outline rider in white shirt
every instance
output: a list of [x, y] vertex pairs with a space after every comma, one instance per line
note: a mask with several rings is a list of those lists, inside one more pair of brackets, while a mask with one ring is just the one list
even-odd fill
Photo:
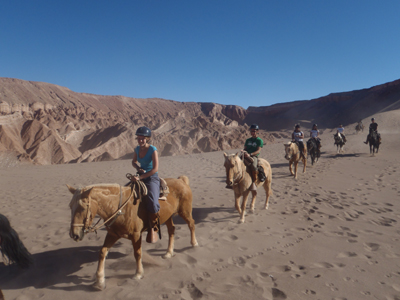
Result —
[[337, 134], [340, 133], [342, 137], [344, 142], [345, 142], [347, 141], [345, 136], [344, 133], [344, 128], [342, 124], [341, 123], [337, 129]]
[[317, 124], [314, 124], [311, 131], [310, 132], [310, 137], [316, 140], [316, 141], [318, 148], [321, 148], [321, 145], [319, 135], [319, 131], [317, 127]]

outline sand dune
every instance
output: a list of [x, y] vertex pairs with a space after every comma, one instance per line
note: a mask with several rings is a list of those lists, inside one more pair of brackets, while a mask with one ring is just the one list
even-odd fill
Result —
[[106, 290], [99, 292], [91, 288], [97, 264], [98, 252], [105, 236], [104, 230], [86, 236], [82, 242], [76, 243], [69, 236], [70, 212], [68, 206], [71, 196], [65, 185], [81, 186], [104, 182], [126, 184], [125, 173], [133, 171], [129, 160], [110, 161], [77, 164], [37, 166], [22, 164], [4, 156], [0, 165], [1, 189], [1, 213], [6, 215], [35, 259], [35, 266], [28, 270], [19, 270], [0, 261], [0, 284], [6, 299], [186, 299], [394, 299], [400, 299], [399, 247], [400, 189], [398, 182], [400, 168], [398, 128], [397, 123], [399, 110], [376, 115], [384, 139], [379, 154], [371, 158], [368, 146], [362, 143], [367, 133], [355, 134], [353, 124], [346, 128], [348, 140], [344, 154], [336, 155], [332, 137], [333, 130], [325, 130], [322, 135], [323, 151], [320, 161], [315, 166], [308, 166], [306, 173], [299, 173], [297, 181], [289, 175], [288, 164], [284, 157], [284, 138], [277, 138], [276, 143], [267, 145], [262, 152], [262, 157], [270, 162], [273, 170], [272, 195], [269, 210], [262, 210], [265, 194], [260, 188], [255, 212], [247, 214], [245, 224], [238, 224], [239, 216], [234, 207], [233, 191], [225, 189], [225, 174], [222, 151], [160, 158], [160, 174], [164, 177], [176, 177], [185, 173], [190, 179], [194, 197], [193, 210], [199, 247], [191, 248], [189, 230], [181, 218], [175, 218], [176, 230], [175, 256], [167, 261], [161, 258], [167, 249], [166, 228], [162, 226], [164, 238], [154, 245], [144, 244], [144, 265], [145, 277], [139, 281], [133, 281], [135, 265], [130, 242], [124, 239], [112, 248], [106, 262]]

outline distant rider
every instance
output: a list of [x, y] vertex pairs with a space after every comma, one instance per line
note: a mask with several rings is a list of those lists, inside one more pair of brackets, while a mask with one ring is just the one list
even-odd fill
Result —
[[317, 127], [317, 124], [314, 124], [311, 131], [310, 132], [310, 137], [314, 139], [315, 139], [315, 140], [317, 144], [318, 149], [322, 147], [321, 144], [319, 136], [319, 131]]
[[264, 144], [263, 140], [259, 137], [258, 138], [259, 126], [256, 124], [252, 124], [250, 127], [250, 131], [251, 137], [247, 139], [244, 146], [244, 150], [241, 151], [244, 155], [245, 159], [250, 157], [254, 160], [250, 166], [251, 171], [251, 175], [253, 183], [250, 189], [251, 190], [256, 190], [256, 187], [255, 182], [257, 181], [258, 163], [258, 157]]
[[347, 142], [346, 138], [344, 134], [344, 128], [342, 124], [341, 123], [337, 129], [337, 134], [336, 132], [337, 136], [340, 132], [341, 137], [342, 136], [344, 144], [345, 143]]
[[300, 130], [301, 127], [298, 123], [296, 126], [295, 124], [295, 129], [293, 133], [292, 134], [292, 141], [293, 141], [297, 144], [300, 151], [300, 153], [301, 157], [306, 158], [305, 148], [304, 145], [303, 141], [304, 137], [304, 133]]
[[367, 140], [363, 143], [368, 144], [369, 140], [371, 136], [372, 132], [376, 132], [378, 136], [379, 142], [381, 142], [381, 138], [379, 133], [377, 132], [378, 124], [376, 123], [374, 118], [372, 118], [371, 121], [371, 123], [369, 127], [369, 134], [367, 136]]

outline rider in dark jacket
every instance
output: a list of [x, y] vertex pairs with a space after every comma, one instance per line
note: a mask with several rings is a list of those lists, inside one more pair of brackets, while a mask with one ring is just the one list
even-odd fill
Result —
[[368, 133], [367, 140], [363, 143], [368, 144], [370, 138], [372, 133], [375, 132], [377, 133], [379, 141], [380, 143], [381, 139], [380, 134], [377, 132], [378, 124], [376, 123], [374, 118], [372, 118], [371, 121], [371, 123], [369, 127], [369, 135]]

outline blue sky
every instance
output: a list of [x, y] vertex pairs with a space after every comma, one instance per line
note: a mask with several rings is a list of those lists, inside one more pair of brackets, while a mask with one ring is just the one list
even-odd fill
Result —
[[327, 1], [287, 0], [242, 1], [230, 0], [172, 0], [110, 1], [106, 0], [86, 1], [1, 0], [0, 19], [0, 76], [51, 83], [67, 87], [76, 92], [144, 98], [156, 97], [187, 102], [210, 102], [239, 105], [243, 107], [272, 105], [276, 103], [317, 98], [331, 93], [367, 88], [400, 78], [400, 1], [342, 0]]

